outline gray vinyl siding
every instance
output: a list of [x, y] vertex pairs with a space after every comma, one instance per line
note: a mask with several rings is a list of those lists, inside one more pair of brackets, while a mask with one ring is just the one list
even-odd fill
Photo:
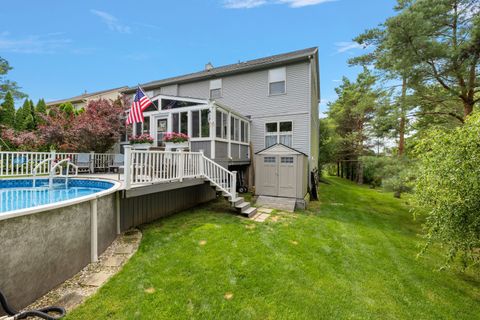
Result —
[[198, 152], [201, 150], [203, 150], [206, 157], [210, 158], [211, 152], [211, 142], [209, 141], [191, 141], [191, 148], [193, 152]]
[[176, 96], [178, 95], [178, 85], [174, 84], [176, 85], [171, 85], [163, 87], [161, 87], [158, 94], [160, 94]]
[[208, 79], [203, 81], [184, 84], [181, 84], [178, 89], [179, 93], [178, 95], [184, 97], [190, 97], [195, 98], [208, 99], [209, 97], [209, 83]]
[[[230, 107], [245, 116], [251, 116], [252, 122], [252, 130], [251, 134], [254, 152], [258, 152], [265, 147], [264, 138], [264, 131], [265, 123], [275, 121], [293, 121], [293, 147], [309, 155], [311, 154], [310, 144], [311, 124], [310, 116], [311, 108], [310, 66], [308, 62], [286, 65], [286, 94], [272, 96], [268, 96], [268, 69], [230, 76], [222, 78], [222, 97], [216, 100]], [[210, 79], [196, 82], [178, 85], [179, 96], [191, 97], [209, 99], [209, 87]]]

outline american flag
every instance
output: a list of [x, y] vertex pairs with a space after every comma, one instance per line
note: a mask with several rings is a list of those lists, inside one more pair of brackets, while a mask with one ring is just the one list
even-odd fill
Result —
[[130, 110], [126, 123], [127, 125], [133, 123], [144, 122], [143, 111], [151, 104], [152, 104], [151, 100], [148, 98], [140, 87], [138, 87], [131, 107], [130, 106]]

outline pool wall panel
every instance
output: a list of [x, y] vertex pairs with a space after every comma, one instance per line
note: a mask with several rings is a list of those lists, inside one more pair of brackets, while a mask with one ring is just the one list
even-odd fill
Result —
[[[17, 309], [23, 308], [38, 298], [74, 275], [90, 262], [90, 226], [91, 222], [90, 213], [90, 202], [88, 201], [69, 206], [42, 212], [21, 216], [0, 221], [0, 288], [6, 295], [10, 303]], [[98, 216], [99, 244], [98, 253], [101, 254], [115, 238], [115, 210], [114, 200], [115, 194], [111, 194], [98, 199]]]

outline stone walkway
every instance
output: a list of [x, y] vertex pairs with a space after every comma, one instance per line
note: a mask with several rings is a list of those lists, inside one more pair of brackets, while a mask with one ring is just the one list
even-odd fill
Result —
[[74, 276], [36, 301], [24, 310], [54, 305], [64, 307], [68, 312], [72, 310], [96, 292], [110, 277], [118, 272], [122, 266], [137, 250], [142, 237], [140, 230], [134, 229], [126, 232], [117, 237], [114, 241], [100, 257], [98, 262], [91, 263]]
[[263, 222], [269, 218], [271, 213], [272, 213], [273, 209], [265, 208], [258, 208], [257, 210], [257, 214], [250, 218], [251, 220], [259, 222]]

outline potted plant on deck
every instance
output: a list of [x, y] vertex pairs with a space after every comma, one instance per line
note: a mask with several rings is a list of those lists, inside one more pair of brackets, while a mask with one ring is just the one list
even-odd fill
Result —
[[154, 140], [153, 136], [152, 138], [149, 134], [142, 134], [135, 136], [131, 136], [129, 140], [130, 143], [133, 147], [133, 149], [146, 150], [148, 150], [153, 144]]
[[189, 136], [183, 133], [170, 132], [165, 134], [163, 139], [164, 141], [166, 150], [180, 150], [188, 149], [189, 147]]

